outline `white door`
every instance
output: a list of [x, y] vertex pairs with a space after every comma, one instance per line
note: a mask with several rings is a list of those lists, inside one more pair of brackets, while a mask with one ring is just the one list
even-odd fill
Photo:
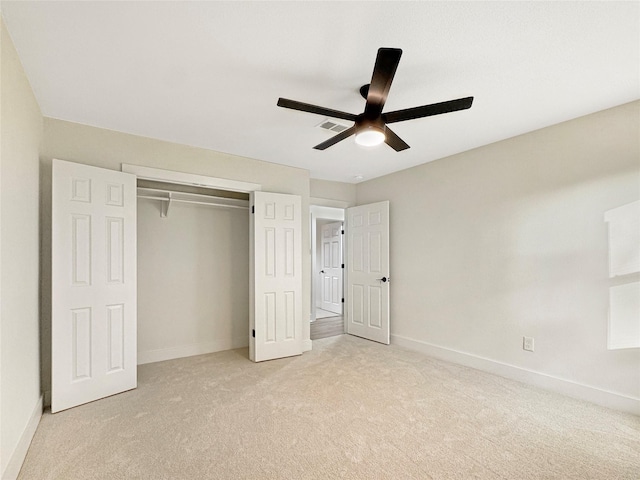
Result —
[[53, 159], [52, 185], [52, 413], [135, 388], [137, 384], [136, 333], [137, 312], [136, 285], [136, 179], [135, 175]]
[[346, 228], [347, 236], [347, 333], [386, 344], [390, 343], [389, 308], [389, 201], [348, 208]]
[[342, 251], [342, 222], [335, 222], [321, 226], [321, 237], [322, 241], [321, 250], [321, 263], [322, 267], [320, 272], [321, 278], [321, 309], [329, 311], [338, 314], [342, 314], [342, 282], [343, 274]]
[[250, 359], [256, 362], [302, 354], [302, 243], [301, 200], [300, 196], [270, 193], [257, 191], [250, 194], [250, 202], [252, 210], [250, 228]]

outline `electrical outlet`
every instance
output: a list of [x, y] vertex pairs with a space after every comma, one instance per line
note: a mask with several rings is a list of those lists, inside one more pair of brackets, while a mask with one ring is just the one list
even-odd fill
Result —
[[525, 337], [527, 336], [523, 337], [523, 348], [524, 350], [533, 352], [534, 350], [534, 338], [532, 337]]

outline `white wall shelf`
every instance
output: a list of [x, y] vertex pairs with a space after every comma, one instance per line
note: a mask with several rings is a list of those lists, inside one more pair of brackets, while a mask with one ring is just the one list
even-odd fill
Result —
[[162, 201], [161, 217], [167, 217], [170, 206], [173, 202], [188, 203], [223, 208], [249, 209], [249, 200], [244, 200], [206, 195], [151, 188], [137, 187], [137, 194], [138, 198]]

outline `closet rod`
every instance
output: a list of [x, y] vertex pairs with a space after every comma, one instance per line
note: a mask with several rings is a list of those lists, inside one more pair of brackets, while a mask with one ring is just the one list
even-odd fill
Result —
[[158, 197], [145, 195], [137, 195], [138, 198], [142, 198], [146, 199], [157, 200], [164, 202], [177, 202], [197, 204], [220, 207], [229, 208], [248, 209], [248, 206], [233, 205], [218, 203], [200, 201], [196, 200], [192, 200], [173, 198]]
[[161, 217], [166, 218], [172, 202], [178, 202], [195, 204], [211, 206], [219, 208], [225, 208], [248, 209], [249, 205], [248, 200], [212, 196], [200, 194], [142, 187], [137, 187], [137, 194], [138, 198], [162, 201]]

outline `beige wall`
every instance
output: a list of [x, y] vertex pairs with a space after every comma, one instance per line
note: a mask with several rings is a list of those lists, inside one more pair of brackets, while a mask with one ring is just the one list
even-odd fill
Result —
[[[322, 199], [333, 202], [337, 201], [346, 203], [342, 206], [355, 206], [356, 202], [356, 185], [340, 182], [322, 180], [314, 179], [310, 179], [310, 195], [312, 198], [312, 204], [314, 199]], [[316, 204], [324, 204], [321, 202], [316, 202]], [[332, 203], [330, 206], [338, 205]]]
[[[357, 185], [358, 204], [390, 199], [391, 217], [391, 331], [395, 342], [410, 338], [412, 346], [433, 346], [510, 365], [636, 399], [640, 398], [640, 351], [636, 349], [607, 351], [608, 279], [607, 226], [604, 222], [605, 211], [638, 199], [640, 191], [640, 102], [634, 102]], [[522, 336], [535, 337], [535, 353], [522, 350]]]
[[[50, 390], [50, 345], [51, 339], [50, 322], [50, 298], [47, 294], [50, 290], [50, 223], [51, 159], [56, 158], [120, 171], [121, 163], [126, 163], [261, 184], [263, 191], [300, 195], [302, 199], [303, 225], [303, 244], [309, 244], [309, 175], [308, 171], [158, 140], [126, 134], [49, 118], [44, 118], [44, 136], [40, 155], [41, 165], [42, 219], [43, 282], [42, 349], [43, 358], [42, 381], [44, 391]], [[174, 277], [174, 281], [181, 282], [182, 289], [194, 291], [200, 288], [197, 277], [179, 270], [175, 262], [168, 266], [165, 275]], [[304, 303], [303, 311], [310, 312], [310, 251], [303, 250]], [[141, 319], [150, 319], [157, 313], [154, 309], [144, 310], [144, 305], [150, 306], [144, 299], [137, 312]], [[138, 272], [138, 279], [150, 278], [154, 273], [142, 270], [149, 264], [143, 260]], [[303, 320], [303, 338], [309, 339], [309, 323]], [[151, 234], [139, 231], [142, 238], [151, 238]], [[179, 218], [171, 215], [170, 222]], [[144, 348], [151, 346], [139, 342]], [[181, 248], [176, 246], [173, 253]], [[143, 279], [142, 288], [146, 292]], [[248, 317], [246, 321], [248, 335]]]
[[1, 25], [1, 54], [0, 201], [0, 262], [1, 266], [0, 294], [0, 473], [8, 477], [7, 466], [13, 467], [21, 462], [20, 443], [27, 441], [29, 423], [40, 404], [39, 349], [39, 253], [38, 236], [39, 226], [38, 149], [42, 133], [42, 115], [3, 21]]

